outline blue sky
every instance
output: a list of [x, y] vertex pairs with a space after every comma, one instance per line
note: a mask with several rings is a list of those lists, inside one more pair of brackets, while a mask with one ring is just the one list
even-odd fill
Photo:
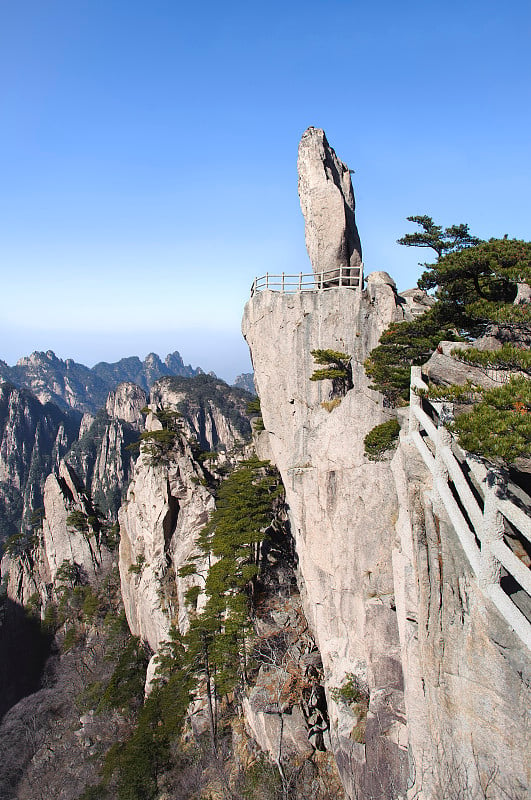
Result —
[[200, 3], [196, 6], [177, 0], [22, 0], [0, 4], [0, 356], [10, 364], [33, 350], [50, 350], [86, 363], [178, 349], [185, 360], [229, 379], [249, 368], [247, 349], [239, 333], [241, 314], [253, 277], [265, 273], [310, 271], [297, 192], [296, 154], [299, 138], [308, 125], [323, 127], [339, 156], [353, 169], [358, 221], [366, 270], [387, 269], [403, 289], [415, 284], [423, 254], [395, 244], [410, 227], [405, 217], [426, 212], [445, 225], [466, 221], [476, 235], [530, 238], [531, 116], [531, 7], [528, 2], [360, 2], [353, 0]]

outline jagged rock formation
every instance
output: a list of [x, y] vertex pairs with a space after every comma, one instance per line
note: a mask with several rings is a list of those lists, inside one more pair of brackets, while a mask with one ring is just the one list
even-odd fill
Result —
[[235, 378], [233, 385], [234, 387], [243, 389], [256, 396], [256, 390], [254, 384], [254, 373], [242, 373]]
[[110, 387], [88, 368], [69, 359], [63, 361], [50, 350], [46, 352], [34, 352], [30, 356], [21, 358], [14, 367], [9, 367], [4, 362], [0, 363], [0, 377], [4, 380], [12, 382], [16, 386], [27, 388], [43, 403], [52, 402], [62, 409], [74, 408], [80, 411], [94, 412], [104, 404]]
[[[219, 450], [221, 459], [230, 459], [235, 447], [241, 447], [251, 434], [245, 411], [248, 393], [227, 386], [224, 382], [209, 376], [200, 376], [191, 380], [180, 378], [162, 378], [153, 386], [150, 397], [150, 409], [171, 409], [182, 414], [181, 430], [168, 457], [157, 461], [144, 451], [138, 458], [126, 501], [119, 513], [121, 537], [119, 562], [124, 604], [131, 631], [146, 640], [154, 652], [167, 636], [172, 621], [176, 618], [182, 631], [187, 628], [187, 613], [184, 602], [184, 592], [194, 584], [193, 578], [179, 578], [178, 571], [194, 550], [197, 537], [214, 506], [213, 493], [206, 485], [207, 479], [204, 467], [198, 460], [197, 446], [204, 451]], [[146, 418], [146, 430], [158, 430], [162, 425], [153, 413]]]
[[134, 382], [147, 392], [155, 380], [164, 375], [177, 375], [191, 377], [204, 373], [200, 368], [193, 369], [190, 365], [186, 366], [177, 351], [167, 355], [164, 364], [156, 354], [151, 353], [142, 361], [137, 357], [124, 358], [114, 363], [100, 362], [91, 369], [68, 358], [65, 362], [59, 358], [51, 350], [46, 352], [35, 352], [28, 357], [21, 358], [14, 367], [10, 367], [4, 362], [0, 360], [0, 379], [30, 390], [43, 403], [52, 402], [64, 409], [74, 408], [82, 412], [96, 413], [105, 403], [108, 393], [121, 382]]
[[44, 405], [27, 391], [5, 383], [0, 385], [0, 541], [18, 532], [22, 520], [26, 526], [30, 525], [32, 512], [43, 505], [43, 492], [46, 475], [57, 466], [77, 436], [79, 425], [79, 415], [66, 413], [50, 403]]
[[137, 384], [147, 393], [154, 382], [161, 377], [167, 375], [174, 375], [186, 377], [192, 377], [204, 373], [200, 368], [194, 369], [189, 365], [185, 365], [179, 352], [176, 351], [166, 356], [163, 363], [157, 354], [153, 353], [148, 354], [143, 362], [137, 357], [124, 358], [115, 363], [98, 362], [91, 370], [109, 385], [115, 385], [121, 382], [129, 382]]
[[115, 520], [129, 481], [136, 454], [129, 449], [137, 439], [144, 425], [144, 418], [141, 412], [147, 401], [146, 393], [139, 387], [131, 383], [123, 383], [109, 394], [104, 408], [93, 417], [85, 415], [82, 421], [79, 440], [73, 445], [66, 458], [84, 484], [94, 503], [108, 519]]
[[[173, 620], [178, 615], [181, 626], [186, 628], [186, 614], [183, 599], [184, 591], [192, 585], [190, 579], [179, 579], [177, 573], [194, 550], [196, 539], [214, 506], [214, 500], [210, 491], [201, 483], [205, 481], [204, 471], [196, 461], [184, 435], [180, 435], [172, 452], [171, 459], [165, 464], [154, 464], [149, 454], [141, 454], [137, 462], [125, 503], [120, 510], [119, 517], [121, 537], [119, 562], [123, 600], [130, 630], [148, 643], [154, 652], [166, 638]], [[158, 429], [157, 420], [148, 418], [147, 429]]]
[[323, 130], [310, 127], [304, 132], [299, 145], [298, 162], [300, 204], [306, 223], [305, 231], [306, 245], [314, 273], [347, 266], [358, 267], [362, 261], [361, 244], [355, 220], [355, 203], [349, 168], [337, 156], [334, 150], [329, 145]]
[[[38, 603], [43, 609], [50, 600], [56, 599], [57, 583], [57, 573], [65, 562], [75, 567], [82, 581], [93, 579], [108, 554], [102, 542], [97, 525], [89, 520], [95, 520], [95, 511], [92, 501], [72, 468], [61, 460], [57, 474], [48, 474], [44, 489], [44, 512], [41, 529], [26, 544], [23, 540], [13, 553], [4, 555], [1, 564], [2, 576], [7, 579], [7, 593], [10, 598], [22, 605], [27, 605], [31, 598], [38, 598]], [[67, 521], [73, 511], [81, 513], [87, 521], [86, 530], [81, 530]]]
[[[265, 430], [257, 439], [260, 456], [270, 456], [282, 474], [299, 563], [299, 582], [303, 606], [322, 656], [330, 722], [331, 744], [348, 797], [405, 797], [408, 789], [426, 800], [448, 799], [448, 781], [465, 788], [470, 797], [482, 797], [480, 784], [491, 778], [500, 796], [523, 798], [531, 777], [525, 755], [530, 728], [524, 712], [530, 706], [531, 665], [528, 653], [479, 590], [468, 570], [450, 521], [431, 493], [431, 478], [419, 457], [404, 439], [393, 461], [370, 462], [364, 455], [363, 438], [372, 427], [388, 418], [379, 395], [369, 389], [362, 363], [389, 322], [414, 315], [419, 309], [397, 295], [393, 280], [378, 273], [368, 277], [365, 293], [341, 289], [291, 295], [269, 292], [256, 293], [246, 306], [242, 329], [250, 346]], [[352, 355], [353, 387], [335, 408], [328, 404], [330, 382], [310, 382], [314, 366], [311, 349], [333, 349]], [[350, 676], [369, 704], [343, 702], [337, 690], [349, 684]]]
[[150, 397], [155, 405], [172, 407], [184, 415], [190, 428], [190, 432], [197, 440], [202, 450], [231, 450], [238, 444], [249, 438], [251, 430], [246, 411], [247, 402], [251, 399], [247, 392], [236, 387], [230, 387], [223, 381], [212, 376], [202, 375], [190, 380], [177, 377], [162, 378], [153, 386]]

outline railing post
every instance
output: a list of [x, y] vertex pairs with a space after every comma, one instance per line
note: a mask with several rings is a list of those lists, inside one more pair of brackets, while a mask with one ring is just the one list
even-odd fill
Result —
[[491, 549], [491, 544], [502, 539], [504, 532], [503, 516], [499, 510], [497, 500], [504, 497], [507, 485], [504, 476], [497, 470], [489, 469], [486, 475], [482, 530], [478, 533], [481, 543], [480, 566], [478, 578], [481, 587], [485, 589], [490, 585], [499, 583], [500, 575], [500, 565]]
[[435, 458], [434, 463], [433, 486], [434, 490], [432, 500], [435, 513], [439, 516], [443, 514], [445, 510], [443, 496], [440, 488], [448, 486], [448, 469], [445, 461], [443, 457], [443, 448], [451, 444], [451, 436], [444, 426], [438, 427], [435, 439]]
[[285, 273], [283, 272], [281, 276], [281, 292], [284, 293], [284, 287]]
[[299, 293], [302, 289], [302, 272], [300, 272], [299, 277], [299, 288], [298, 286]]
[[266, 291], [269, 287], [269, 274], [267, 271], [265, 276], [266, 280]]
[[443, 425], [439, 425], [437, 432], [435, 456], [435, 463], [434, 468], [436, 479], [448, 483], [448, 469], [442, 454], [443, 448], [451, 445], [451, 434]]
[[342, 265], [339, 270], [339, 287], [342, 287], [343, 269]]
[[422, 404], [421, 397], [415, 393], [414, 388], [415, 383], [421, 380], [421, 366], [411, 366], [410, 389], [410, 400], [409, 423], [409, 432], [411, 433], [419, 430], [420, 427], [419, 422], [413, 411], [413, 407], [421, 407]]

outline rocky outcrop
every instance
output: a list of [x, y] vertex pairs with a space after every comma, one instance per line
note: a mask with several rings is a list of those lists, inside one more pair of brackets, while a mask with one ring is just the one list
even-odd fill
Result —
[[[204, 472], [196, 461], [184, 435], [180, 433], [166, 462], [155, 463], [149, 454], [141, 453], [136, 465], [125, 503], [120, 510], [119, 517], [121, 539], [119, 562], [123, 601], [130, 629], [148, 643], [153, 651], [167, 638], [172, 621], [178, 620], [180, 627], [186, 630], [187, 616], [183, 599], [184, 593], [194, 582], [191, 578], [179, 579], [178, 571], [194, 550], [197, 537], [214, 506], [213, 496], [205, 486]], [[148, 418], [147, 429], [160, 429], [160, 424], [154, 417]]]
[[[292, 295], [269, 292], [256, 293], [244, 309], [243, 332], [250, 346], [265, 430], [256, 438], [260, 454], [268, 454], [281, 471], [298, 558], [299, 582], [304, 609], [322, 656], [330, 722], [331, 744], [348, 797], [405, 797], [408, 785], [417, 797], [432, 800], [463, 794], [449, 795], [450, 780], [478, 799], [486, 780], [495, 781], [492, 795], [523, 798], [531, 777], [525, 755], [530, 726], [523, 710], [530, 707], [531, 665], [529, 654], [482, 594], [468, 568], [452, 525], [432, 492], [431, 475], [405, 437], [392, 461], [369, 462], [364, 454], [363, 437], [374, 426], [387, 418], [379, 395], [369, 389], [362, 363], [390, 321], [413, 316], [411, 303], [404, 303], [387, 275], [377, 274], [363, 293], [342, 289]], [[312, 349], [333, 349], [352, 355], [353, 388], [336, 405], [328, 402], [331, 383], [309, 381], [314, 368]], [[354, 686], [360, 701], [347, 703], [348, 687]], [[444, 352], [434, 357], [429, 369], [445, 357]]]
[[251, 394], [256, 395], [256, 390], [254, 384], [254, 377], [253, 373], [242, 373], [236, 377], [234, 381], [233, 386], [237, 388], [243, 389]]
[[301, 207], [305, 220], [305, 231], [306, 245], [314, 273], [350, 266], [355, 267], [361, 265], [362, 259], [361, 244], [355, 220], [355, 201], [349, 169], [337, 156], [334, 150], [329, 145], [323, 130], [310, 127], [304, 133], [300, 141], [298, 154], [299, 194]]
[[43, 505], [43, 490], [46, 477], [53, 468], [57, 468], [61, 459], [77, 436], [79, 425], [79, 416], [71, 413], [66, 413], [50, 403], [44, 405], [28, 391], [4, 383], [0, 385], [0, 540], [19, 532], [21, 525], [30, 526], [32, 513]]
[[[363, 439], [372, 427], [388, 418], [378, 394], [370, 390], [362, 364], [388, 323], [404, 317], [393, 286], [383, 281], [371, 281], [366, 293], [344, 290], [286, 295], [270, 292], [257, 293], [246, 306], [242, 329], [250, 347], [270, 453], [282, 475], [299, 562], [300, 586], [304, 609], [322, 657], [330, 718], [331, 743], [348, 796], [391, 796], [391, 786], [406, 787], [408, 769], [403, 682], [391, 558], [398, 507], [389, 462], [371, 463], [364, 456]], [[331, 383], [309, 381], [315, 366], [311, 353], [312, 349], [332, 349], [352, 355], [353, 388], [331, 412], [327, 407]], [[366, 719], [338, 700], [333, 690], [343, 687], [352, 674], [369, 697]]]
[[147, 396], [141, 388], [131, 383], [122, 383], [109, 394], [104, 408], [93, 417], [85, 415], [82, 422], [80, 438], [73, 446], [66, 457], [67, 462], [71, 465], [83, 483], [93, 502], [107, 519], [114, 521], [128, 485], [137, 453], [130, 449], [138, 439], [144, 424], [144, 417], [141, 412], [147, 402]]
[[246, 407], [251, 397], [247, 392], [236, 387], [229, 387], [224, 381], [208, 375], [202, 375], [191, 379], [175, 377], [163, 378], [156, 382], [151, 391], [151, 403], [160, 407], [170, 407], [182, 414], [189, 428], [190, 435], [194, 436], [202, 450], [228, 452], [249, 439], [251, 431]]
[[43, 403], [51, 402], [63, 409], [75, 409], [82, 412], [94, 412], [103, 405], [110, 387], [88, 368], [70, 359], [64, 361], [56, 356], [54, 352], [50, 350], [46, 352], [34, 352], [30, 356], [21, 358], [14, 367], [8, 367], [5, 363], [0, 364], [0, 376], [17, 386], [27, 388]]
[[[11, 599], [22, 605], [27, 605], [32, 598], [36, 598], [43, 611], [49, 600], [56, 599], [58, 586], [57, 575], [65, 562], [75, 568], [78, 580], [83, 583], [94, 578], [108, 554], [102, 543], [98, 525], [95, 520], [95, 511], [91, 499], [73, 469], [62, 460], [56, 473], [50, 473], [45, 481], [42, 526], [30, 537], [22, 537], [20, 543], [3, 557], [1, 564], [2, 574], [7, 580], [7, 593]], [[77, 511], [83, 518], [85, 524], [73, 523], [70, 516]]]
[[[446, 797], [444, 786], [451, 776], [478, 798], [481, 782], [490, 776], [500, 790], [519, 798], [530, 777], [524, 756], [529, 728], [522, 710], [530, 705], [531, 667], [529, 656], [477, 587], [447, 516], [431, 496], [431, 476], [405, 438], [393, 461], [369, 462], [364, 454], [363, 436], [387, 417], [379, 395], [369, 389], [362, 363], [390, 321], [414, 316], [411, 302], [405, 304], [388, 275], [380, 273], [368, 277], [365, 293], [339, 289], [288, 296], [273, 292], [257, 293], [246, 306], [242, 329], [250, 346], [265, 429], [257, 438], [258, 451], [271, 457], [282, 474], [299, 563], [299, 582], [304, 607], [323, 660], [332, 747], [347, 794], [352, 798], [405, 796], [408, 784], [425, 800]], [[330, 383], [309, 381], [314, 368], [312, 349], [333, 349], [352, 355], [353, 386], [335, 407], [328, 403]], [[368, 705], [343, 703], [341, 689], [353, 681]], [[454, 360], [440, 352], [426, 368], [435, 370], [441, 359]]]

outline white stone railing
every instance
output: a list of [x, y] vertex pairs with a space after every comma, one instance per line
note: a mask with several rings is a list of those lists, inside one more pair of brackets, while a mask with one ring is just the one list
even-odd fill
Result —
[[507, 483], [501, 473], [493, 469], [487, 469], [483, 463], [471, 457], [461, 449], [448, 430], [441, 424], [436, 425], [430, 416], [423, 408], [423, 401], [437, 418], [443, 405], [425, 400], [414, 390], [429, 388], [422, 379], [420, 367], [411, 367], [411, 380], [409, 434], [433, 476], [433, 485], [456, 531], [468, 560], [482, 590], [495, 605], [506, 621], [531, 651], [531, 623], [527, 615], [521, 611], [500, 585], [500, 575], [502, 566], [527, 595], [531, 607], [531, 571], [505, 542], [504, 533], [512, 528], [531, 543], [531, 517], [506, 495], [509, 491]]
[[335, 268], [318, 273], [280, 274], [271, 274], [267, 273], [263, 276], [255, 278], [251, 287], [251, 297], [257, 292], [267, 290], [277, 291], [283, 293], [295, 293], [307, 291], [320, 291], [339, 287], [350, 288], [363, 288], [363, 264], [357, 267], [345, 266]]

